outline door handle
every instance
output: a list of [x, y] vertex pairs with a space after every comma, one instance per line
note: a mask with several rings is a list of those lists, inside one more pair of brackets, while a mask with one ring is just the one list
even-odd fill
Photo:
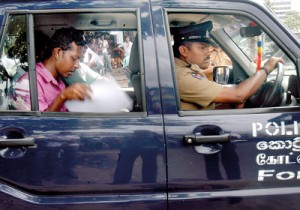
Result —
[[28, 137], [24, 137], [26, 138], [14, 139], [0, 139], [0, 147], [11, 147], [28, 146], [33, 146], [35, 145], [35, 141], [34, 138]]
[[189, 135], [185, 135], [183, 139], [184, 144], [193, 145], [198, 145], [206, 143], [223, 143], [230, 142], [231, 138], [231, 136], [230, 134], [212, 135], [201, 135], [201, 133], [194, 133], [196, 134]]

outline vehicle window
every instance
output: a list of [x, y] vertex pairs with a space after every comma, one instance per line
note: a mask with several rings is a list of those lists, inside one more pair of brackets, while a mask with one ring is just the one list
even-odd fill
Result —
[[[243, 34], [241, 35], [240, 31], [244, 29], [249, 30], [247, 29], [257, 26], [254, 22], [248, 19], [239, 18], [242, 20], [241, 21], [232, 26], [228, 26], [224, 27], [224, 30], [233, 41], [252, 63], [257, 64], [259, 61], [262, 64], [268, 60], [271, 56], [278, 57], [282, 57], [285, 62], [284, 68], [285, 68], [284, 74], [285, 80], [283, 81], [286, 86], [288, 84], [288, 80], [290, 75], [296, 75], [296, 68], [294, 64], [290, 59], [280, 48], [261, 28], [261, 33], [259, 36], [255, 36], [247, 37], [247, 34]], [[261, 47], [261, 58], [259, 58], [258, 52]], [[276, 71], [272, 72], [273, 78], [276, 76]], [[248, 33], [251, 33], [250, 29]], [[261, 61], [258, 60], [261, 59]]]
[[[2, 49], [2, 52], [0, 64], [0, 78], [1, 82], [0, 85], [0, 104], [1, 110], [30, 110], [29, 82], [30, 81], [24, 79], [22, 83], [17, 83], [18, 78], [25, 73], [28, 69], [27, 47], [26, 38], [26, 20], [25, 15], [17, 15], [9, 17], [8, 26], [6, 33], [4, 37], [4, 45]], [[25, 95], [29, 96], [28, 97], [28, 103], [25, 103]], [[23, 90], [18, 92], [18, 91], [19, 89]], [[17, 92], [20, 94], [15, 94]]]
[[[246, 108], [276, 107], [285, 106], [294, 106], [299, 105], [297, 101], [299, 97], [298, 82], [295, 64], [291, 60], [284, 51], [280, 48], [279, 44], [273, 41], [271, 36], [252, 20], [246, 17], [238, 15], [207, 14], [195, 13], [182, 13], [170, 12], [168, 15], [173, 51], [175, 59], [176, 75], [178, 94], [181, 110], [196, 110]], [[211, 80], [224, 86], [228, 86], [237, 85], [248, 78], [264, 65], [264, 63], [271, 57], [281, 57], [284, 61], [282, 71], [275, 70], [268, 76], [266, 80], [256, 92], [247, 100], [243, 104], [225, 103], [212, 103], [218, 88], [213, 84], [205, 81]], [[184, 64], [178, 62], [179, 51], [176, 43], [176, 39], [182, 39], [178, 43], [182, 43], [182, 40], [193, 39], [201, 39], [202, 46], [202, 50], [206, 50], [210, 50], [210, 64], [204, 65], [207, 59], [201, 57], [208, 55], [200, 52], [196, 58], [188, 61], [195, 70], [190, 70], [190, 74], [191, 80], [188, 80], [188, 73], [183, 73], [178, 68]], [[206, 30], [210, 35], [208, 39], [205, 38], [207, 34], [199, 34]], [[212, 26], [211, 32], [208, 28], [208, 22], [211, 22]], [[217, 56], [221, 62], [215, 62]], [[206, 49], [203, 44], [210, 45]], [[199, 32], [195, 36], [196, 28]], [[189, 44], [186, 49], [192, 48]], [[201, 85], [195, 81], [201, 81]], [[284, 75], [278, 78], [277, 75]], [[193, 40], [188, 43], [193, 43]], [[199, 29], [196, 27], [203, 27]]]
[[[64, 85], [66, 89], [76, 83], [85, 83], [93, 89], [92, 100], [81, 101], [77, 100], [68, 100], [63, 106], [62, 110], [72, 112], [103, 112], [107, 113], [124, 112], [136, 112], [142, 111], [140, 72], [138, 49], [137, 22], [135, 13], [52, 13], [50, 14], [33, 14], [34, 21], [34, 32], [36, 69], [40, 69], [39, 66], [44, 66], [44, 61], [49, 59], [51, 55], [51, 38], [56, 30], [73, 28], [81, 32], [86, 43], [79, 62], [79, 66], [76, 70], [70, 68], [68, 75], [63, 75], [59, 74], [58, 84], [61, 89]], [[6, 35], [5, 47], [3, 51], [3, 58], [9, 59], [19, 66], [21, 72], [16, 76], [14, 76], [13, 85], [21, 86], [16, 92], [17, 100], [25, 91], [25, 96], [23, 104], [28, 105], [23, 108], [16, 107], [19, 110], [30, 110], [29, 81], [27, 54], [26, 35], [25, 26], [26, 21], [23, 15], [23, 19], [18, 16], [11, 16], [10, 26]], [[37, 81], [38, 101], [40, 111], [46, 111], [45, 106], [50, 106], [54, 100], [59, 95], [47, 90], [43, 80], [39, 74], [39, 70], [37, 70]], [[9, 48], [13, 48], [17, 51], [9, 57]], [[9, 77], [7, 84], [8, 87], [15, 88], [12, 84]], [[17, 27], [12, 26], [20, 21], [21, 18], [23, 22]], [[45, 103], [40, 103], [45, 97]], [[21, 40], [18, 47], [16, 43]], [[16, 98], [12, 102], [17, 103]], [[67, 62], [63, 64], [67, 67]]]

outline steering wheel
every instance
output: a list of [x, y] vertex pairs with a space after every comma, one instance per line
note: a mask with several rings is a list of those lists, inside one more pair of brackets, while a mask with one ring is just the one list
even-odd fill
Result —
[[284, 74], [283, 65], [281, 62], [278, 62], [277, 65], [276, 70], [277, 68], [277, 73], [276, 78], [273, 82], [273, 87], [266, 90], [268, 92], [264, 94], [264, 98], [262, 98], [262, 102], [260, 107], [268, 107], [272, 106], [274, 98], [277, 96], [278, 98], [278, 94], [282, 88], [281, 86], [283, 79]]
[[266, 107], [271, 107], [278, 106], [281, 104], [284, 92], [284, 90], [281, 84], [283, 80], [284, 73], [283, 68], [283, 64], [279, 62], [278, 62], [276, 67], [277, 71], [277, 74], [275, 80], [269, 81], [264, 83], [255, 94], [250, 97], [245, 105], [245, 107], [251, 108]]

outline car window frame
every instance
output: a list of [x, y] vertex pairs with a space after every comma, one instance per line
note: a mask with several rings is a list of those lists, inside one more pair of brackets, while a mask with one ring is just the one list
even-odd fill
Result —
[[[213, 115], [236, 114], [248, 114], [271, 113], [280, 113], [293, 110], [297, 111], [300, 110], [300, 103], [298, 106], [274, 107], [247, 108], [239, 109], [231, 109], [209, 110], [180, 110], [180, 100], [177, 82], [176, 79], [175, 62], [173, 53], [171, 36], [168, 15], [170, 13], [192, 13], [207, 14], [230, 15], [238, 15], [243, 16], [247, 18], [256, 22], [262, 29], [278, 46], [290, 59], [294, 63], [296, 70], [297, 76], [300, 77], [299, 69], [300, 67], [300, 61], [290, 48], [287, 47], [281, 40], [279, 35], [274, 33], [270, 28], [270, 26], [267, 26], [263, 19], [266, 14], [262, 11], [250, 13], [241, 9], [214, 9], [210, 8], [206, 9], [198, 8], [200, 9], [164, 8], [165, 16], [166, 30], [168, 35], [167, 39], [168, 39], [169, 50], [171, 55], [171, 61], [173, 77], [177, 106], [177, 113], [180, 117], [189, 116], [206, 116]], [[230, 57], [233, 58], [233, 63], [237, 62], [240, 65], [245, 69], [245, 65], [241, 65], [235, 57], [230, 54]], [[273, 23], [277, 23], [274, 20]]]
[[51, 9], [51, 11], [42, 9], [43, 10], [9, 10], [5, 11], [5, 17], [3, 20], [4, 26], [1, 31], [1, 42], [0, 49], [4, 48], [3, 47], [4, 39], [9, 23], [7, 20], [12, 15], [26, 15], [27, 32], [28, 31], [27, 36], [27, 41], [29, 40], [30, 43], [34, 43], [34, 23], [33, 18], [35, 14], [50, 14], [48, 15], [59, 13], [99, 13], [103, 12], [106, 13], [115, 12], [134, 13], [136, 17], [137, 26], [136, 30], [136, 34], [138, 37], [138, 49], [140, 64], [141, 85], [142, 101], [142, 111], [138, 112], [122, 112], [110, 113], [88, 112], [47, 112], [39, 111], [38, 104], [37, 89], [36, 72], [35, 67], [36, 63], [35, 56], [35, 49], [34, 44], [29, 44], [28, 51], [29, 78], [31, 105], [31, 111], [19, 110], [1, 110], [0, 113], [4, 112], [8, 114], [13, 113], [13, 115], [38, 116], [56, 116], [67, 117], [71, 116], [78, 117], [117, 117], [119, 116], [132, 118], [141, 117], [143, 118], [148, 116], [146, 104], [145, 89], [146, 89], [144, 69], [144, 61], [142, 40], [141, 25], [141, 16], [139, 8], [126, 8], [122, 9], [118, 8], [98, 8], [96, 9]]

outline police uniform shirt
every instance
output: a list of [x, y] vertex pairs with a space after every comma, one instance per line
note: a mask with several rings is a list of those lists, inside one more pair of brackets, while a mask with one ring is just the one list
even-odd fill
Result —
[[217, 83], [208, 80], [204, 74], [198, 66], [194, 64], [189, 64], [175, 57], [176, 74], [181, 104], [181, 109], [184, 110], [210, 109], [214, 109], [214, 105], [212, 102], [215, 97], [219, 95], [223, 87], [223, 86]]

